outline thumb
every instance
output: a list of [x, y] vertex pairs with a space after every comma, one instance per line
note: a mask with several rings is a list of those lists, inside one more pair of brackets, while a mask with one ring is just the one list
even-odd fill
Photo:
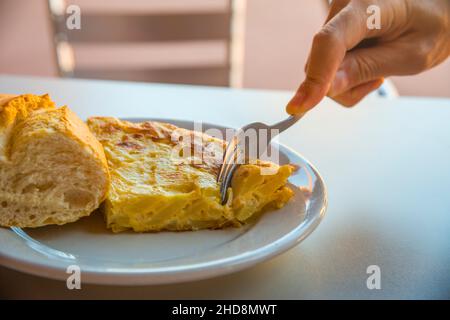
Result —
[[358, 49], [347, 53], [333, 80], [328, 93], [329, 97], [336, 97], [347, 91], [360, 85], [366, 83], [395, 74], [406, 74], [408, 70], [401, 70], [405, 68], [405, 52], [394, 48], [381, 46], [370, 48]]

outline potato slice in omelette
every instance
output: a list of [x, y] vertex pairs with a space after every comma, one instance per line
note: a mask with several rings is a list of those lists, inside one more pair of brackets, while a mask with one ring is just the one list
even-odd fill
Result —
[[[103, 207], [108, 228], [116, 232], [132, 229], [137, 232], [171, 230], [176, 231], [187, 230], [212, 229], [241, 225], [257, 214], [269, 207], [280, 208], [292, 197], [293, 191], [286, 186], [287, 180], [293, 171], [293, 167], [289, 165], [279, 166], [275, 164], [261, 161], [240, 166], [234, 175], [229, 193], [228, 202], [222, 206], [220, 202], [220, 185], [215, 181], [221, 163], [225, 142], [202, 133], [186, 130], [170, 124], [155, 122], [132, 123], [109, 117], [94, 117], [87, 120], [88, 126], [104, 147], [111, 174], [111, 189]], [[261, 167], [273, 166], [276, 173], [272, 175], [261, 175]]]

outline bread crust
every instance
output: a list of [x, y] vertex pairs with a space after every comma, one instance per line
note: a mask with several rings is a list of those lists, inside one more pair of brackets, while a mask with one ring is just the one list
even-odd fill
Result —
[[17, 95], [5, 94], [0, 94], [0, 113], [3, 108], [3, 104], [4, 105], [9, 101], [15, 97], [17, 97]]

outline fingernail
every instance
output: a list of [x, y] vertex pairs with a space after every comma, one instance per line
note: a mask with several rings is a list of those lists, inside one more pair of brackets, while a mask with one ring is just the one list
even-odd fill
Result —
[[302, 104], [305, 98], [305, 92], [300, 88], [295, 95], [289, 102], [286, 108], [286, 111], [290, 114], [296, 114], [302, 111]]
[[349, 82], [347, 74], [344, 70], [339, 70], [336, 74], [329, 91], [327, 96], [334, 97], [342, 93], [347, 89]]

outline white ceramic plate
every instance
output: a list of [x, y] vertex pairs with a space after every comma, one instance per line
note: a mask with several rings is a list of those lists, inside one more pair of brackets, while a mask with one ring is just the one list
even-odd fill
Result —
[[[301, 167], [289, 180], [296, 196], [282, 209], [266, 213], [255, 223], [244, 227], [221, 230], [208, 230], [192, 232], [169, 232], [138, 234], [130, 232], [126, 233], [114, 234], [106, 229], [101, 214], [97, 212], [74, 223], [62, 226], [51, 226], [34, 229], [0, 228], [0, 264], [21, 271], [50, 278], [66, 280], [68, 276], [67, 271], [68, 266], [75, 265], [79, 266], [81, 271], [81, 281], [87, 283], [133, 285], [172, 283], [202, 279], [230, 273], [246, 268], [273, 257], [287, 250], [302, 241], [317, 227], [324, 215], [326, 207], [326, 192], [324, 183], [316, 169], [297, 153], [280, 144], [281, 163], [294, 163]], [[185, 121], [158, 119], [192, 130], [193, 123]], [[223, 130], [223, 127], [203, 124], [203, 129], [216, 128]], [[142, 121], [147, 119], [132, 119], [136, 121]]]

